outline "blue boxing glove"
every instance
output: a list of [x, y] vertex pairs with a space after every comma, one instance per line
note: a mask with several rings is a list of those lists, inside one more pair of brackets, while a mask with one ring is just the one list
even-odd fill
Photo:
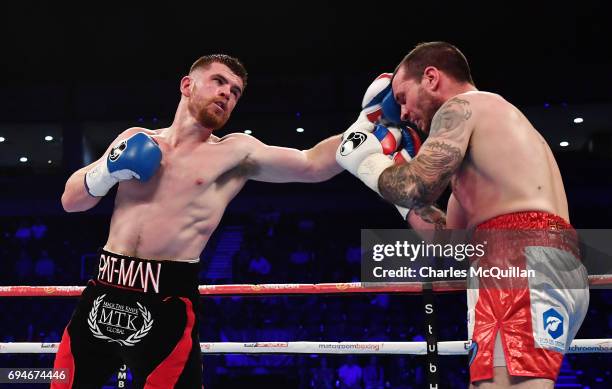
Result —
[[401, 110], [394, 97], [391, 86], [392, 73], [382, 73], [370, 84], [365, 93], [362, 102], [362, 111], [371, 122], [376, 123], [380, 123], [386, 126], [398, 126], [401, 122]]
[[89, 171], [85, 174], [85, 182], [86, 188], [90, 195], [97, 197], [103, 196], [118, 182], [135, 178], [141, 181], [146, 182], [155, 174], [159, 167], [161, 162], [162, 154], [161, 150], [157, 143], [148, 135], [142, 132], [139, 132], [113, 146], [108, 155], [104, 160], [97, 164]]
[[403, 126], [400, 128], [401, 134], [401, 139], [399, 147], [397, 151], [393, 156], [393, 159], [396, 164], [400, 164], [408, 162], [415, 157], [419, 150], [421, 146], [421, 140], [418, 134], [414, 129], [409, 126]]
[[402, 134], [401, 129], [394, 127], [385, 127], [384, 125], [376, 124], [372, 133], [378, 140], [381, 144], [382, 148], [382, 153], [386, 155], [391, 155], [397, 151], [401, 144]]

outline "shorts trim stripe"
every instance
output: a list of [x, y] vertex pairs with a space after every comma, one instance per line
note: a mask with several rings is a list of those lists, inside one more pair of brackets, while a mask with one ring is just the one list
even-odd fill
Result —
[[69, 382], [58, 382], [52, 381], [50, 388], [55, 389], [72, 388], [74, 380], [75, 374], [75, 368], [74, 357], [71, 348], [71, 341], [67, 326], [64, 330], [61, 341], [58, 354], [57, 354], [54, 366], [55, 369], [68, 369], [68, 373], [70, 377]]
[[185, 366], [192, 348], [192, 332], [195, 321], [195, 316], [192, 303], [189, 299], [182, 297], [180, 299], [185, 303], [187, 320], [183, 334], [173, 350], [147, 377], [144, 389], [154, 389], [171, 388], [175, 386]]

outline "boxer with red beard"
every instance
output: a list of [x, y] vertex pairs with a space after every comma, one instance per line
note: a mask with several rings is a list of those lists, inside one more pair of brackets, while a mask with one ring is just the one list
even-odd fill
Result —
[[237, 59], [224, 55], [210, 55], [198, 59], [180, 83], [181, 98], [172, 125], [160, 129], [130, 128], [121, 133], [99, 160], [77, 171], [68, 179], [61, 203], [67, 212], [85, 211], [95, 206], [111, 187], [118, 186], [108, 239], [101, 250], [98, 274], [89, 282], [65, 331], [55, 361], [55, 368], [69, 368], [69, 378], [67, 383], [54, 382], [51, 387], [101, 387], [113, 372], [125, 363], [133, 372], [133, 387], [202, 388], [202, 374], [198, 330], [198, 259], [228, 205], [249, 179], [270, 182], [317, 182], [326, 180], [342, 171], [335, 161], [335, 151], [340, 143], [340, 136], [332, 136], [306, 151], [267, 145], [247, 134], [235, 133], [220, 138], [212, 134], [226, 123], [244, 91], [248, 74]]

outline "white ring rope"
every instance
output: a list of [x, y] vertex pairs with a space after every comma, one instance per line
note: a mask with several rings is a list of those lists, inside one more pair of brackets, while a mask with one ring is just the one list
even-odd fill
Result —
[[[202, 354], [266, 354], [270, 353], [293, 354], [399, 354], [426, 355], [426, 342], [352, 342], [348, 341], [338, 342], [311, 342], [307, 341], [289, 342], [224, 342], [200, 343]], [[42, 343], [22, 342], [20, 343], [0, 343], [0, 354], [27, 354], [55, 353], [60, 343]], [[566, 352], [571, 353], [612, 353], [612, 339], [575, 339]], [[444, 341], [438, 343], [438, 355], [467, 355], [469, 345], [469, 341]]]

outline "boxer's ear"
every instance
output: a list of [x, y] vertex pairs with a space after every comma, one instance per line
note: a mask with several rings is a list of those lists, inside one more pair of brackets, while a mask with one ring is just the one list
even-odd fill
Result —
[[439, 69], [433, 66], [427, 66], [424, 70], [421, 82], [422, 85], [429, 90], [434, 91], [438, 90], [440, 78], [440, 73]]
[[182, 95], [186, 97], [190, 97], [191, 96], [191, 92], [193, 80], [190, 76], [185, 76], [181, 79], [180, 84], [180, 91]]

